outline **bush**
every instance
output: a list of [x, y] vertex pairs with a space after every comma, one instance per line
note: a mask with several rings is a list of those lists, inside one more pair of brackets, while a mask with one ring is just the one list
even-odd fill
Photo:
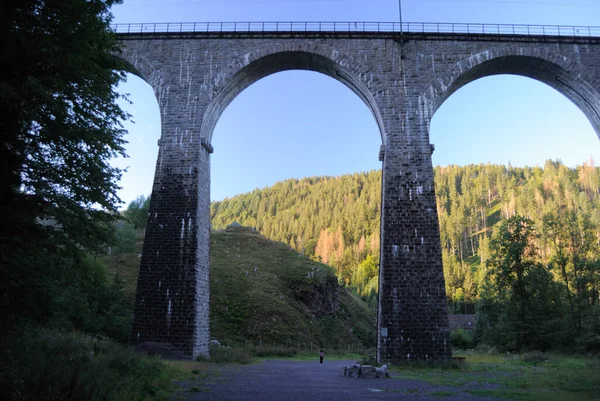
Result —
[[91, 257], [87, 257], [81, 260], [72, 261], [69, 279], [53, 296], [47, 325], [59, 330], [76, 330], [92, 334], [102, 338], [107, 337], [116, 341], [127, 342], [130, 328], [131, 310], [122, 292], [123, 280], [117, 275], [110, 277], [103, 263]]
[[18, 401], [65, 401], [74, 400], [101, 401], [119, 401], [123, 400], [142, 401], [166, 399], [172, 385], [173, 371], [158, 359], [146, 357], [135, 353], [130, 349], [112, 342], [95, 340], [88, 336], [72, 333], [63, 333], [58, 331], [35, 328], [3, 340], [0, 355], [0, 366], [4, 367], [0, 375], [0, 392], [5, 400]]
[[450, 337], [451, 343], [453, 347], [460, 349], [468, 349], [472, 344], [472, 338], [471, 334], [464, 330], [460, 328], [450, 333]]

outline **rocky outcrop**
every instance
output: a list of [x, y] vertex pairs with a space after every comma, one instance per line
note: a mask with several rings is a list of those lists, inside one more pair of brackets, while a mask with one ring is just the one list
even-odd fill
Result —
[[321, 280], [295, 290], [295, 297], [306, 306], [315, 317], [330, 315], [338, 311], [340, 307], [339, 296], [339, 287], [336, 276], [329, 276], [321, 279]]

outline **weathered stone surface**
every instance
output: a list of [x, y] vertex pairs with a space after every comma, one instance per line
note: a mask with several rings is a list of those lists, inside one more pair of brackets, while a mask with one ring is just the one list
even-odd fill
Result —
[[309, 311], [315, 316], [324, 316], [332, 314], [338, 311], [340, 306], [339, 301], [339, 285], [336, 277], [327, 277], [319, 281], [301, 288], [295, 289], [294, 294], [297, 299], [304, 304]]
[[342, 368], [343, 374], [344, 376], [353, 377], [359, 377], [360, 375], [360, 371], [361, 365], [357, 364], [355, 364], [350, 366], [344, 367]]
[[370, 365], [362, 365], [360, 368], [360, 374], [359, 376], [363, 378], [376, 378], [377, 376], [376, 369], [374, 366]]
[[377, 368], [371, 365], [363, 365], [356, 364], [349, 366], [345, 366], [341, 368], [342, 374], [349, 377], [372, 378], [390, 378], [387, 365], [384, 364], [381, 368]]
[[385, 364], [380, 367], [381, 368], [376, 368], [376, 374], [377, 378], [390, 378], [390, 375], [388, 370], [388, 366], [389, 365]]
[[452, 93], [473, 80], [493, 74], [517, 74], [537, 79], [556, 89], [576, 104], [600, 134], [600, 38], [519, 37], [521, 36], [426, 34], [405, 33], [401, 57], [399, 36], [388, 33], [268, 33], [145, 34], [119, 35], [123, 47], [122, 58], [154, 88], [161, 112], [162, 133], [139, 276], [131, 338], [132, 343], [154, 342], [170, 344], [182, 353], [194, 356], [208, 354], [209, 332], [209, 306], [210, 160], [212, 132], [221, 113], [240, 92], [261, 78], [283, 70], [303, 69], [321, 72], [345, 84], [361, 98], [370, 109], [381, 130], [383, 167], [378, 326], [378, 361], [450, 359], [451, 355], [438, 223], [429, 137], [430, 121], [436, 110]]

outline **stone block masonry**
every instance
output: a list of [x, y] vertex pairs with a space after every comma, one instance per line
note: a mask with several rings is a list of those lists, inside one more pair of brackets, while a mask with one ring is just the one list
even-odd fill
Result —
[[271, 74], [292, 69], [310, 70], [323, 73], [347, 85], [370, 109], [380, 129], [382, 144], [380, 155], [383, 169], [377, 359], [382, 363], [410, 360], [445, 360], [451, 357], [443, 272], [429, 133], [430, 122], [435, 112], [452, 93], [473, 80], [495, 74], [517, 74], [544, 82], [562, 93], [583, 111], [600, 135], [600, 38], [561, 38], [526, 36], [424, 34], [404, 33], [402, 46], [397, 33], [259, 33], [118, 34], [124, 51], [119, 55], [128, 63], [130, 71], [146, 80], [154, 89], [160, 107], [162, 131], [137, 291], [131, 340], [133, 344], [158, 343], [187, 356], [208, 355], [209, 317], [210, 154], [213, 129], [222, 112], [239, 93], [256, 81]]

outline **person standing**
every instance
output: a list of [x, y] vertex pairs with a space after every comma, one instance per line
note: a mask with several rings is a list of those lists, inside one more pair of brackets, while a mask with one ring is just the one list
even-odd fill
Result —
[[319, 354], [320, 363], [321, 365], [323, 364], [324, 354], [324, 350], [322, 349], [320, 349]]

